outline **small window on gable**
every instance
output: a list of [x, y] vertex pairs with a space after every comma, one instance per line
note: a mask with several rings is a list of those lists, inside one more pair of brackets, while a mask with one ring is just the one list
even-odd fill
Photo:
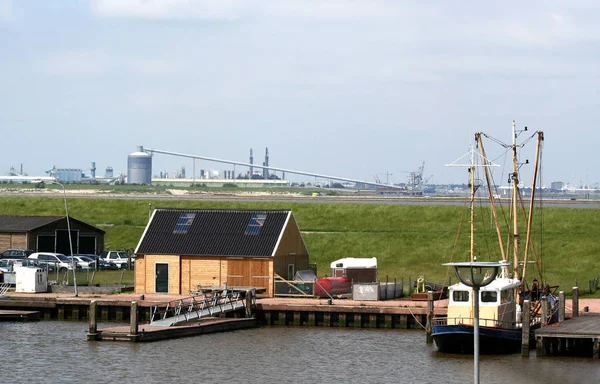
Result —
[[181, 213], [178, 219], [173, 232], [175, 234], [186, 234], [191, 226], [196, 215], [196, 213], [184, 212], [182, 213]]
[[254, 213], [251, 217], [249, 222], [248, 223], [245, 231], [245, 235], [258, 235], [260, 232], [265, 222], [266, 218], [267, 215], [263, 213]]

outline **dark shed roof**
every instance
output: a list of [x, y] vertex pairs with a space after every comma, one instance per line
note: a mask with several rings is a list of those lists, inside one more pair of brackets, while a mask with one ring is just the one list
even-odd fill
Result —
[[[25, 233], [66, 219], [66, 216], [30, 216], [8, 215], [0, 215], [0, 232], [7, 233]], [[69, 215], [69, 220], [102, 233], [106, 232], [73, 218]]]
[[65, 217], [59, 216], [27, 216], [5, 215], [0, 215], [0, 232], [27, 232], [44, 226], [61, 220]]
[[160, 254], [214, 256], [272, 256], [291, 212], [290, 210], [238, 210], [216, 209], [156, 209], [136, 250], [137, 254]]

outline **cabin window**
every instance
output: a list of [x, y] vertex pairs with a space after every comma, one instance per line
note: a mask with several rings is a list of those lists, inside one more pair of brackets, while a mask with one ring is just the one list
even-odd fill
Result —
[[263, 227], [266, 220], [266, 214], [262, 213], [253, 213], [248, 223], [245, 231], [245, 235], [258, 235]]
[[493, 291], [482, 291], [481, 294], [481, 302], [486, 303], [496, 303], [497, 301], [497, 292]]
[[453, 301], [456, 302], [468, 302], [469, 300], [469, 291], [453, 291]]
[[288, 280], [292, 280], [294, 279], [295, 265], [293, 264], [288, 264], [288, 270], [287, 274], [288, 276]]
[[186, 234], [191, 226], [193, 222], [196, 215], [196, 213], [186, 212], [182, 212], [184, 213], [181, 213], [176, 223], [175, 228], [173, 232], [175, 234]]

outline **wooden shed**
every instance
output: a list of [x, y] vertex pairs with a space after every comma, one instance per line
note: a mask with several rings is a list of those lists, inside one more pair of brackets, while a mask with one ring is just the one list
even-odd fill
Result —
[[297, 270], [308, 269], [309, 254], [291, 210], [194, 209], [155, 209], [136, 249], [135, 276], [135, 293], [155, 293], [186, 294], [200, 286], [221, 286], [226, 283], [231, 287], [264, 287], [268, 296], [273, 296], [275, 274], [291, 280]]
[[[0, 215], [0, 252], [9, 249], [29, 249], [38, 252], [53, 252], [62, 253], [67, 255], [71, 252], [69, 244], [69, 234], [66, 216], [32, 216]], [[94, 254], [104, 249], [104, 231], [69, 216], [69, 224], [71, 231], [71, 238], [73, 246], [73, 253]]]

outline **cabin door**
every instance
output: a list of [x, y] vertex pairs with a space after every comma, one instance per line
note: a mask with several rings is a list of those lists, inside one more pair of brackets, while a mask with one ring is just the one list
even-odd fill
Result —
[[169, 267], [168, 263], [155, 263], [155, 293], [169, 293], [169, 277], [168, 279], [169, 271]]

